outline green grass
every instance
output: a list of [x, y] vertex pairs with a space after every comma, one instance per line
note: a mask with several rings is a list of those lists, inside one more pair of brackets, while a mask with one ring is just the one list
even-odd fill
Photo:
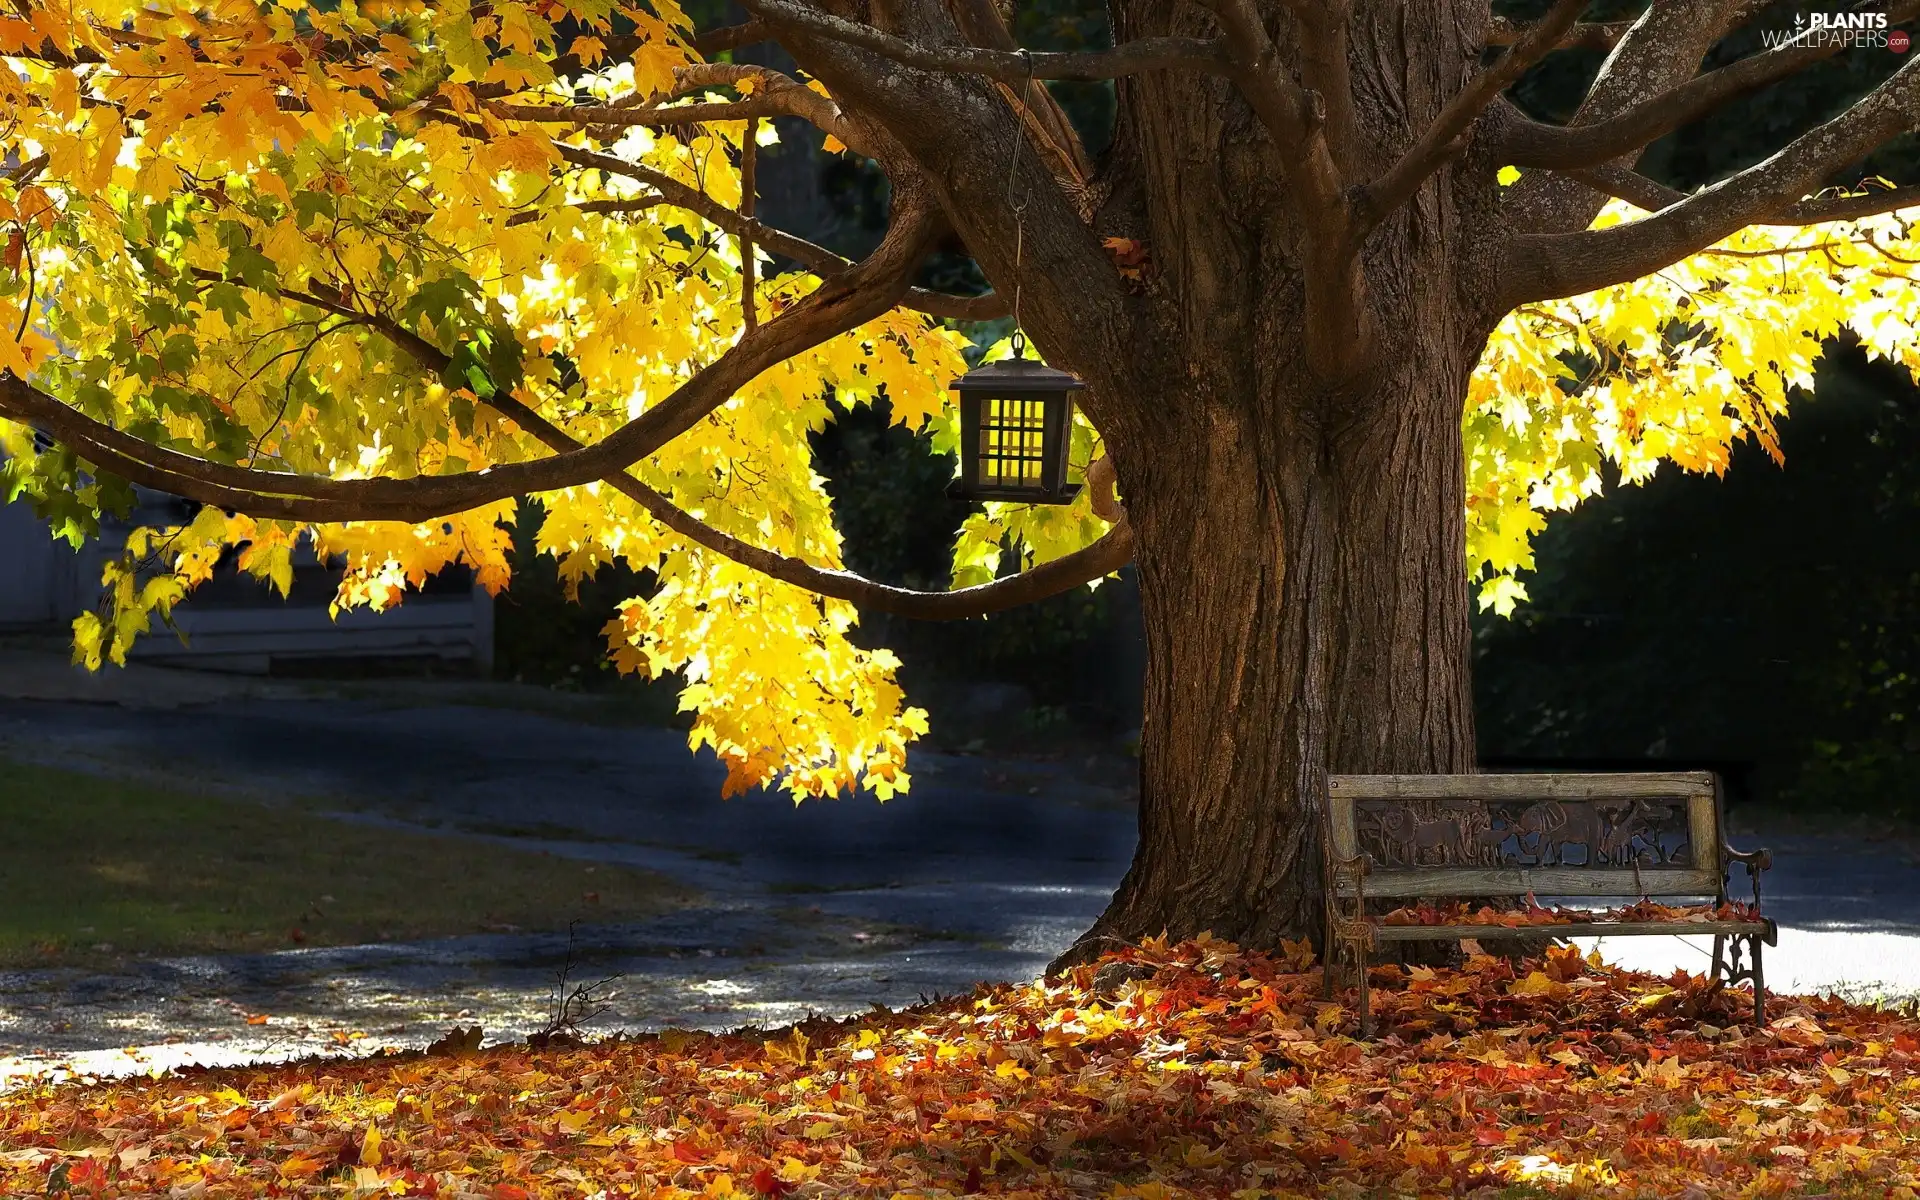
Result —
[[463, 839], [356, 826], [300, 810], [0, 761], [0, 966], [88, 964], [135, 954], [283, 949], [493, 931], [564, 929], [570, 921], [607, 922], [643, 918], [689, 897], [688, 891], [662, 876]]

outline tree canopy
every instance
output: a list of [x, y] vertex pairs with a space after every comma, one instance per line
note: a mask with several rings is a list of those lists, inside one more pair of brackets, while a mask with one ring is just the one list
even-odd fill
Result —
[[[1125, 563], [1133, 546], [1124, 513], [1099, 486], [1064, 508], [992, 504], [968, 521], [954, 550], [954, 593], [907, 593], [844, 572], [830, 500], [810, 462], [807, 437], [842, 407], [888, 399], [892, 420], [955, 440], [947, 386], [968, 365], [968, 322], [1009, 314], [1009, 296], [958, 297], [914, 286], [925, 258], [953, 230], [934, 180], [892, 170], [891, 226], [873, 254], [855, 263], [755, 219], [751, 175], [776, 115], [825, 130], [831, 149], [892, 164], [898, 148], [818, 80], [726, 60], [734, 47], [798, 28], [910, 65], [991, 75], [1023, 125], [1023, 151], [1059, 178], [1086, 177], [1076, 140], [1034, 76], [1091, 78], [1204, 65], [1228, 43], [1159, 38], [1077, 55], [924, 47], [781, 0], [756, 0], [748, 26], [698, 31], [671, 0], [418, 3], [21, 4], [0, 18], [0, 237], [0, 430], [8, 488], [77, 540], [141, 483], [203, 503], [187, 527], [138, 531], [104, 581], [109, 604], [76, 623], [76, 653], [91, 666], [115, 660], [236, 547], [240, 567], [285, 589], [300, 538], [347, 564], [337, 606], [384, 608], [452, 562], [496, 590], [509, 582], [506, 525], [518, 496], [545, 508], [539, 544], [574, 582], [617, 558], [652, 577], [606, 634], [622, 670], [683, 673], [694, 734], [728, 766], [730, 790], [776, 781], [798, 796], [906, 788], [905, 747], [927, 727], [895, 682], [895, 659], [852, 640], [860, 606], [941, 618], [971, 616], [1097, 580]], [[1508, 314], [1484, 353], [1465, 406], [1467, 562], [1484, 605], [1510, 607], [1545, 517], [1599, 491], [1607, 461], [1631, 481], [1665, 463], [1718, 472], [1743, 437], [1773, 446], [1775, 424], [1830, 339], [1847, 332], [1876, 356], [1920, 367], [1919, 191], [1869, 184], [1787, 205], [1678, 262], [1539, 257], [1539, 299]], [[1737, 60], [1652, 103], [1551, 138], [1520, 125], [1500, 141], [1503, 187], [1630, 149], [1725, 100], [1838, 51], [1791, 44]], [[1620, 28], [1573, 26], [1581, 5], [1563, 4], [1531, 31], [1491, 27], [1501, 52], [1374, 192], [1378, 203], [1413, 188], [1517, 75], [1565, 42], [1623, 37]], [[1631, 226], [1689, 229], [1717, 216], [1621, 168], [1578, 169], [1588, 185], [1617, 194], [1588, 238]], [[1866, 147], [1913, 125], [1913, 68], [1905, 67], [1861, 104]], [[1121, 286], [1144, 291], [1169, 265], [1138, 237], [1104, 240]], [[1083, 417], [1073, 451], [1079, 472], [1103, 458], [1100, 434]]]

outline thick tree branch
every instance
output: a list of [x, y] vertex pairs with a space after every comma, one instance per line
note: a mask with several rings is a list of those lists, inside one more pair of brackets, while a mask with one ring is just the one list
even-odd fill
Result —
[[1364, 153], [1356, 118], [1349, 62], [1348, 26], [1351, 19], [1351, 0], [1286, 0], [1286, 5], [1300, 29], [1300, 68], [1305, 85], [1320, 99], [1324, 115], [1325, 136], [1343, 178], [1357, 178]]
[[[1104, 460], [1089, 472], [1089, 484], [1096, 489], [1096, 509], [1117, 527], [1088, 547], [1015, 576], [951, 592], [920, 591], [883, 584], [848, 571], [823, 568], [741, 541], [695, 518], [624, 469], [604, 481], [634, 501], [666, 527], [693, 542], [766, 575], [823, 596], [844, 600], [865, 608], [923, 620], [949, 620], [980, 616], [1034, 602], [1098, 579], [1124, 566], [1132, 556], [1133, 536], [1112, 496], [1112, 468], [1100, 473]], [[450, 363], [448, 354], [384, 314], [366, 313], [340, 301], [311, 292], [285, 292], [283, 296], [370, 327], [394, 342], [423, 368], [437, 377]], [[189, 497], [266, 516], [309, 521], [360, 519], [337, 515], [332, 502], [283, 497], [254, 497], [243, 489], [216, 489]], [[483, 402], [521, 427], [560, 457], [587, 447], [531, 407], [507, 394], [497, 393]], [[0, 374], [0, 410], [9, 395], [18, 396], [17, 379]], [[141, 464], [128, 458], [117, 464], [138, 471]], [[195, 272], [204, 278], [219, 279], [213, 272]], [[35, 396], [28, 403], [45, 404]]]
[[[1643, 148], [1664, 135], [1710, 113], [1733, 98], [1777, 82], [1838, 53], [1844, 46], [1837, 40], [1830, 43], [1786, 44], [1731, 63], [1634, 105], [1608, 119], [1584, 125], [1553, 126], [1535, 122], [1512, 110], [1504, 114], [1492, 150], [1500, 163], [1523, 167], [1578, 168], [1600, 164]], [[1889, 19], [1898, 23], [1920, 11], [1920, 2], [1909, 1], [1892, 6]]]
[[[684, 538], [767, 576], [826, 597], [843, 600], [868, 609], [924, 620], [951, 620], [986, 615], [1056, 595], [1116, 571], [1131, 559], [1134, 535], [1123, 522], [1088, 547], [1025, 572], [987, 584], [948, 592], [917, 591], [884, 584], [847, 571], [824, 568], [747, 543], [710, 526], [674, 504], [668, 497], [623, 471], [605, 481], [641, 506], [652, 517]], [[494, 407], [556, 452], [564, 453], [580, 445], [571, 436], [528, 407], [508, 398]]]
[[[1615, 45], [1570, 124], [1577, 127], [1609, 119], [1696, 76], [1703, 57], [1720, 38], [1751, 14], [1754, 0], [1661, 0], [1650, 4]], [[1556, 175], [1529, 173], [1501, 195], [1500, 218], [1504, 228], [1539, 233], [1573, 233], [1588, 227], [1601, 204], [1589, 189]]]
[[391, 479], [341, 480], [220, 464], [154, 445], [89, 417], [10, 374], [0, 376], [0, 415], [43, 429], [90, 462], [145, 486], [253, 515], [331, 523], [366, 520], [426, 521], [515, 496], [575, 486], [618, 473], [687, 430], [765, 370], [884, 313], [898, 301], [939, 225], [937, 213], [904, 202], [880, 248], [859, 266], [828, 281], [781, 317], [761, 325], [657, 404], [594, 445], [544, 459], [446, 475]]
[[[1122, 394], [1122, 382], [1142, 347], [1144, 309], [1081, 210], [1087, 197], [1064, 187], [1022, 134], [1022, 120], [993, 82], [974, 74], [920, 69], [891, 61], [843, 41], [798, 30], [783, 33], [782, 43], [809, 74], [823, 81], [849, 115], [887, 143], [882, 160], [890, 175], [926, 186], [937, 197], [949, 223], [1002, 295], [1023, 294], [1021, 322], [1031, 341], [1053, 361], [1089, 381], [1088, 406], [1096, 422], [1126, 420], [1139, 414], [1099, 407], [1099, 395]], [[922, 7], [949, 39], [959, 31], [927, 2]], [[1019, 198], [1019, 209], [1007, 203], [1010, 191]]]
[[1253, 0], [1195, 0], [1221, 23], [1237, 69], [1232, 78], [1274, 140], [1298, 208], [1303, 237], [1301, 268], [1306, 288], [1305, 335], [1310, 359], [1328, 380], [1346, 379], [1365, 360], [1371, 340], [1358, 257], [1354, 217], [1339, 168], [1332, 155], [1325, 128], [1326, 102], [1317, 94], [1308, 94], [1290, 79]]
[[[834, 101], [780, 71], [754, 64], [702, 63], [679, 68], [675, 73], [676, 83], [669, 96], [645, 105], [631, 103], [638, 95], [608, 104], [554, 105], [513, 104], [500, 101], [486, 101], [486, 109], [499, 118], [543, 123], [562, 123], [585, 127], [664, 126], [782, 116], [799, 117], [859, 151], [859, 134], [846, 122]], [[737, 100], [677, 105], [665, 102], [706, 88], [753, 86], [753, 94]]]
[[[1815, 196], [1795, 203], [1748, 224], [1784, 227], [1795, 227], [1832, 221], [1855, 220], [1898, 210], [1920, 207], [1920, 186], [1911, 186], [1877, 189], [1854, 195]], [[1684, 200], [1686, 195], [1635, 172], [1612, 166], [1565, 172], [1567, 176], [1603, 194], [1618, 198], [1649, 212], [1660, 211]]]
[[776, 27], [846, 43], [907, 66], [936, 71], [981, 75], [1011, 84], [1033, 79], [1099, 81], [1160, 69], [1194, 69], [1222, 75], [1230, 73], [1229, 58], [1220, 43], [1177, 38], [1143, 38], [1100, 52], [1020, 52], [971, 47], [924, 47], [866, 25], [837, 17], [791, 0], [742, 0], [743, 6]]
[[1291, 80], [1253, 0], [1195, 0], [1220, 22], [1234, 69], [1231, 76], [1310, 189], [1315, 206], [1328, 213], [1336, 208], [1341, 184], [1323, 138], [1326, 98], [1309, 94]]
[[1847, 112], [1801, 136], [1770, 158], [1641, 220], [1626, 225], [1571, 234], [1522, 236], [1510, 242], [1503, 261], [1500, 302], [1507, 309], [1532, 301], [1584, 293], [1652, 273], [1794, 203], [1821, 186], [1830, 172], [1863, 156], [1903, 132], [1920, 127], [1920, 59], [1908, 63]]
[[1471, 128], [1492, 103], [1526, 71], [1553, 50], [1587, 6], [1589, 0], [1559, 0], [1546, 17], [1530, 28], [1524, 37], [1450, 100], [1423, 134], [1382, 177], [1363, 188], [1357, 207], [1355, 237], [1363, 234], [1411, 198], [1420, 186], [1447, 160], [1464, 151]]

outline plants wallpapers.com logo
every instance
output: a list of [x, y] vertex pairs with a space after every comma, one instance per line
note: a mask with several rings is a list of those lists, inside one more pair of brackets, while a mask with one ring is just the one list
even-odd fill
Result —
[[1762, 30], [1762, 42], [1768, 48], [1791, 45], [1796, 46], [1845, 49], [1878, 49], [1904, 54], [1910, 49], [1911, 39], [1908, 31], [1890, 28], [1886, 13], [1819, 12], [1794, 15], [1792, 29]]

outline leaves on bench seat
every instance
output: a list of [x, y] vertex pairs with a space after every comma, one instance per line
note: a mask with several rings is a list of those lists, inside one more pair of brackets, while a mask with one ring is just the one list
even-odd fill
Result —
[[1660, 904], [1644, 898], [1631, 904], [1605, 910], [1541, 906], [1530, 893], [1523, 908], [1497, 909], [1487, 904], [1474, 908], [1469, 900], [1435, 904], [1427, 903], [1397, 908], [1378, 919], [1381, 924], [1399, 926], [1497, 925], [1514, 928], [1611, 922], [1624, 923], [1649, 923], [1700, 924], [1723, 921], [1757, 921], [1761, 919], [1756, 905], [1735, 901], [1718, 904], [1680, 905]]

